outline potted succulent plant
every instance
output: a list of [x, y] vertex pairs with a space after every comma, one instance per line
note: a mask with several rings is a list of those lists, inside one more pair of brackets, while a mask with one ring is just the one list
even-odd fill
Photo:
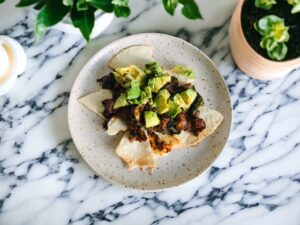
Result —
[[300, 0], [239, 0], [238, 4], [233, 14], [230, 25], [229, 32], [229, 37], [231, 52], [234, 60], [240, 69], [253, 78], [266, 80], [273, 79], [286, 75], [292, 70], [300, 66]]
[[[112, 15], [118, 17], [127, 17], [130, 15], [131, 11], [127, 0], [20, 0], [16, 7], [28, 7], [33, 6], [38, 11], [35, 23], [35, 36], [37, 41], [40, 40], [48, 27], [56, 26], [60, 29], [66, 30], [70, 30], [71, 26], [78, 28], [81, 33], [88, 42], [93, 35], [92, 32], [95, 26], [98, 34], [104, 27], [108, 26], [112, 19]], [[203, 19], [195, 0], [162, 0], [165, 9], [170, 15], [174, 15], [177, 6], [182, 5], [182, 14], [189, 19]], [[4, 0], [0, 0], [0, 4], [6, 1]], [[101, 19], [97, 21], [97, 17]], [[63, 21], [63, 24], [58, 22]], [[102, 18], [106, 15], [105, 19]], [[109, 12], [111, 15], [107, 15]]]

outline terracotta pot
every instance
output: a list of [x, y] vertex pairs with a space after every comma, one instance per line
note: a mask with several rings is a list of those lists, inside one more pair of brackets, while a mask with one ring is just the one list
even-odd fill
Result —
[[269, 80], [281, 77], [286, 75], [294, 69], [300, 66], [300, 57], [290, 60], [278, 62], [267, 59], [257, 53], [248, 43], [244, 35], [241, 24], [241, 13], [244, 0], [239, 0], [238, 4], [235, 10], [231, 19], [229, 31], [229, 35], [230, 47], [233, 58], [239, 68], [244, 72], [253, 78], [265, 80]]

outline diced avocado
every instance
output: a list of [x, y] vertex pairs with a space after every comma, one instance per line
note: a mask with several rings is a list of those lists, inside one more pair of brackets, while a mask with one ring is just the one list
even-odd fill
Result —
[[173, 101], [169, 99], [168, 104], [168, 109], [169, 107], [168, 114], [168, 115], [172, 117], [173, 118], [175, 118], [182, 110], [183, 109], [179, 106], [181, 105], [179, 105]]
[[175, 95], [173, 99], [175, 103], [176, 103], [181, 106], [184, 110], [187, 110], [191, 105], [195, 99], [197, 95], [197, 92], [192, 89], [189, 89]]
[[168, 112], [169, 107], [168, 106], [168, 100], [170, 96], [170, 94], [167, 89], [163, 89], [159, 91], [156, 97], [155, 101], [157, 105], [157, 110], [158, 114], [162, 114]]
[[177, 104], [184, 109], [186, 109], [186, 107], [185, 103], [180, 94], [179, 92], [178, 94], [177, 94], [173, 97], [173, 101]]
[[174, 73], [186, 76], [192, 79], [195, 79], [195, 75], [194, 71], [190, 68], [186, 66], [182, 65], [177, 65], [172, 68], [172, 72], [174, 72]]
[[122, 93], [117, 99], [115, 103], [114, 104], [113, 108], [116, 109], [120, 108], [121, 107], [127, 106], [128, 104], [126, 97], [126, 94], [124, 93]]
[[171, 81], [171, 76], [167, 75], [165, 75], [161, 76], [155, 77], [149, 80], [149, 85], [151, 86], [152, 90], [154, 93], [158, 93], [159, 90], [167, 83]]
[[143, 70], [134, 65], [129, 65], [131, 66], [121, 68], [117, 68], [113, 73], [116, 80], [116, 81], [124, 87], [130, 87], [131, 81], [136, 80], [140, 87], [142, 85], [145, 80], [146, 76], [146, 75]]
[[197, 92], [192, 89], [187, 89], [189, 90], [186, 90], [180, 93], [181, 96], [185, 103], [186, 107], [185, 109], [188, 109], [194, 101], [197, 95]]
[[143, 91], [141, 93], [141, 104], [146, 104], [151, 98], [152, 100], [152, 90], [150, 86], [146, 86], [148, 87], [145, 87]]
[[160, 124], [160, 120], [155, 112], [151, 111], [145, 111], [144, 113], [144, 117], [146, 125], [146, 128], [152, 127], [156, 126]]
[[146, 75], [158, 76], [162, 76], [164, 72], [164, 69], [161, 67], [160, 67], [159, 63], [155, 62], [153, 62], [145, 64], [145, 71]]
[[139, 98], [141, 94], [141, 90], [137, 81], [135, 80], [131, 81], [131, 83], [129, 89], [127, 91], [127, 98], [128, 100], [135, 99]]

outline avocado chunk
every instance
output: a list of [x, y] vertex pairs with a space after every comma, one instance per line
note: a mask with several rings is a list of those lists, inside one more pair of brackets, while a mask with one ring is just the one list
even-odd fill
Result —
[[167, 75], [165, 75], [161, 76], [155, 77], [149, 80], [148, 82], [151, 87], [153, 92], [155, 93], [159, 93], [157, 92], [167, 83], [171, 81], [171, 76]]
[[178, 74], [185, 76], [192, 79], [195, 79], [195, 75], [194, 71], [190, 68], [186, 66], [182, 65], [177, 65], [172, 68], [172, 72]]
[[156, 97], [155, 101], [157, 106], [157, 110], [158, 114], [162, 114], [168, 112], [169, 108], [168, 103], [168, 99], [170, 98], [170, 94], [167, 89], [163, 89], [159, 91]]
[[183, 109], [179, 106], [181, 105], [179, 105], [173, 101], [169, 99], [168, 104], [168, 115], [172, 117], [173, 118], [175, 118], [182, 110]]
[[145, 71], [146, 75], [158, 76], [162, 76], [164, 72], [164, 69], [161, 67], [160, 67], [159, 63], [155, 62], [152, 62], [145, 64]]
[[122, 93], [117, 99], [115, 103], [114, 104], [113, 109], [117, 109], [121, 107], [127, 106], [128, 104], [126, 97], [126, 94], [124, 93]]
[[147, 128], [156, 126], [160, 124], [160, 120], [155, 112], [151, 111], [145, 111], [144, 114], [144, 116], [146, 127]]
[[197, 92], [192, 89], [189, 89], [175, 95], [173, 101], [174, 99], [174, 102], [181, 106], [184, 110], [187, 110], [191, 105], [195, 99], [197, 95]]
[[124, 87], [129, 88], [131, 84], [131, 81], [135, 80], [138, 84], [140, 86], [144, 83], [146, 76], [146, 74], [141, 69], [134, 65], [129, 65], [131, 66], [121, 68], [117, 68], [116, 71], [113, 72], [115, 78], [118, 83]]
[[141, 93], [141, 88], [140, 90], [139, 84], [136, 80], [132, 80], [134, 81], [131, 81], [130, 87], [127, 91], [127, 98], [128, 100], [132, 99], [136, 99], [140, 97]]

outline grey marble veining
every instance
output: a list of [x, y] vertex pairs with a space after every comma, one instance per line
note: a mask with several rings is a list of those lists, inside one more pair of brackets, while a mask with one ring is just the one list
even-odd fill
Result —
[[[113, 23], [103, 34], [86, 46], [83, 38], [54, 30], [48, 31], [43, 41], [39, 45], [34, 44], [32, 24], [29, 11], [15, 10], [10, 6], [11, 2], [0, 7], [0, 34], [6, 34], [15, 38], [24, 46], [29, 60], [25, 73], [19, 76], [14, 88], [8, 95], [0, 97], [0, 225], [74, 224], [106, 224], [110, 222], [117, 224], [217, 224], [296, 225], [300, 224], [300, 97], [300, 70], [296, 70], [284, 78], [273, 81], [260, 81], [249, 78], [238, 69], [232, 60], [228, 46], [228, 28], [230, 17], [236, 0], [220, 1], [199, 1], [205, 21], [187, 21], [179, 13], [173, 18], [165, 14], [159, 0], [140, 1], [134, 0], [130, 3], [133, 8], [133, 15], [127, 20], [115, 19]], [[167, 33], [185, 39], [198, 47], [212, 58], [227, 82], [232, 98], [234, 113], [234, 120], [229, 142], [220, 156], [210, 169], [193, 181], [174, 189], [156, 193], [143, 193], [112, 185], [99, 177], [88, 167], [78, 154], [70, 137], [67, 124], [67, 107], [70, 90], [73, 82], [84, 63], [99, 49], [111, 41], [124, 36], [142, 32], [158, 32]]]

